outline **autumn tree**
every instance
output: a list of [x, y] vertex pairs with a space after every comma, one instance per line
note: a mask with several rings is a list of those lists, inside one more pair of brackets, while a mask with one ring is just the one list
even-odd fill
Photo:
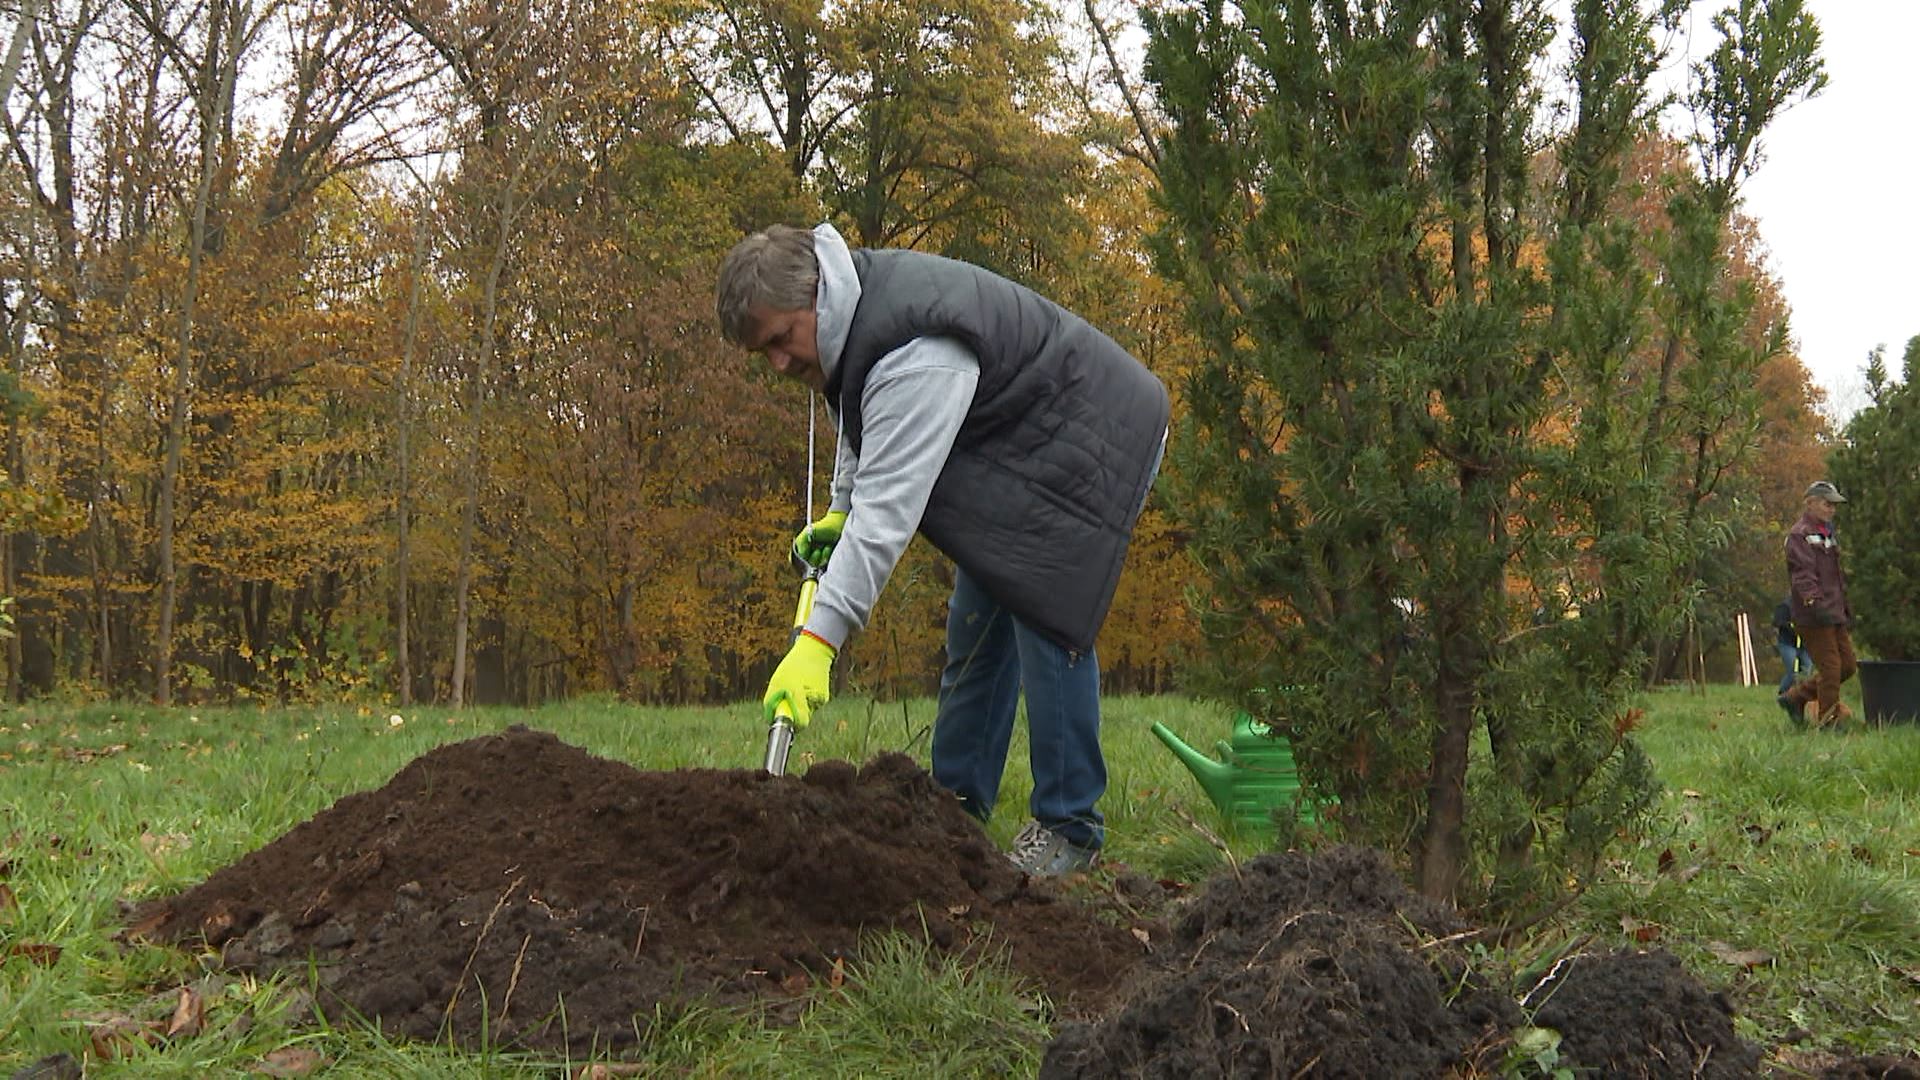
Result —
[[[1690, 102], [1701, 123], [1690, 166], [1657, 179], [1667, 225], [1648, 232], [1608, 213], [1625, 181], [1624, 158], [1663, 104], [1650, 85], [1680, 6], [1649, 11], [1633, 0], [1576, 0], [1564, 28], [1533, 2], [1209, 2], [1149, 17], [1149, 73], [1172, 125], [1159, 147], [1169, 226], [1159, 242], [1160, 266], [1183, 283], [1211, 353], [1187, 380], [1179, 504], [1212, 585], [1202, 614], [1216, 690], [1286, 730], [1350, 834], [1406, 852], [1423, 893], [1464, 900], [1491, 892], [1509, 904], [1550, 895], [1593, 869], [1610, 839], [1648, 807], [1655, 786], [1628, 708], [1651, 639], [1683, 618], [1699, 553], [1722, 533], [1715, 481], [1749, 449], [1755, 367], [1780, 346], [1783, 327], [1745, 341], [1751, 291], [1726, 287], [1725, 228], [1767, 122], [1821, 82], [1816, 29], [1797, 1], [1743, 2], [1714, 20], [1723, 42], [1695, 67]], [[1567, 35], [1569, 85], [1546, 82], [1556, 30]], [[1570, 121], [1556, 129], [1544, 101], [1568, 100]], [[1558, 163], [1544, 183], [1535, 177], [1542, 148]]]

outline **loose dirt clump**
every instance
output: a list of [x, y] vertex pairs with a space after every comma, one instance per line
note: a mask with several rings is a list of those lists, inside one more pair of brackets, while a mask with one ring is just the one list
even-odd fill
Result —
[[1564, 963], [1545, 987], [1533, 1023], [1561, 1033], [1560, 1055], [1604, 1076], [1626, 1078], [1680, 1076], [1731, 1080], [1758, 1075], [1761, 1050], [1735, 1036], [1732, 1024], [1733, 1009], [1724, 995], [1710, 990], [1684, 969], [1677, 957], [1661, 950], [1647, 953], [1621, 952], [1578, 956]]
[[898, 928], [955, 955], [997, 950], [1069, 1013], [1092, 1008], [1143, 956], [1127, 925], [1030, 883], [911, 758], [885, 753], [859, 769], [842, 762], [818, 763], [802, 777], [772, 778], [757, 770], [644, 772], [566, 745], [553, 735], [520, 728], [437, 749], [413, 761], [379, 790], [351, 795], [184, 893], [142, 905], [129, 920], [136, 936], [220, 948], [223, 966], [239, 971], [304, 973], [314, 960], [323, 1007], [349, 1009], [399, 1036], [579, 1052], [632, 1046], [654, 1012], [697, 1000], [725, 1004], [790, 1001], [835, 972], [866, 932]]
[[1457, 1066], [1475, 1066], [1520, 1019], [1505, 989], [1474, 970], [1443, 939], [1468, 927], [1451, 912], [1408, 891], [1379, 852], [1339, 846], [1317, 855], [1270, 853], [1214, 878], [1173, 930], [1172, 940], [1125, 1005], [1103, 1022], [1068, 1025], [1047, 1050], [1041, 1077], [1440, 1076]]
[[1895, 1057], [1883, 1055], [1872, 1055], [1835, 1063], [1820, 1074], [1823, 1080], [1920, 1080], [1920, 1057]]
[[[1459, 943], [1472, 928], [1454, 913], [1407, 890], [1380, 852], [1339, 846], [1319, 854], [1270, 854], [1214, 878], [1173, 932], [1170, 946], [1143, 971], [1132, 993], [1103, 1021], [1068, 1024], [1047, 1050], [1042, 1078], [1172, 1077], [1358, 1077], [1504, 1074], [1514, 1031], [1527, 1023], [1507, 971], [1477, 967]], [[1690, 977], [1669, 954], [1582, 956], [1561, 966], [1535, 1001], [1531, 1024], [1561, 1032], [1558, 1063], [1582, 1075], [1633, 1077], [1746, 1077], [1758, 1074], [1759, 1050], [1736, 1037], [1726, 1001]]]

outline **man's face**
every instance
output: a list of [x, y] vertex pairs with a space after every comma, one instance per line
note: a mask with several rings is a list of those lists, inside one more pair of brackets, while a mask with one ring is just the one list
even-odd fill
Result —
[[776, 311], [762, 306], [752, 309], [753, 329], [744, 343], [748, 349], [762, 354], [777, 373], [802, 383], [816, 391], [824, 390], [826, 378], [818, 353], [816, 312], [812, 308], [792, 311]]
[[1824, 498], [1814, 496], [1807, 500], [1808, 510], [1816, 519], [1824, 523], [1830, 523], [1834, 520], [1837, 508], [1836, 504]]

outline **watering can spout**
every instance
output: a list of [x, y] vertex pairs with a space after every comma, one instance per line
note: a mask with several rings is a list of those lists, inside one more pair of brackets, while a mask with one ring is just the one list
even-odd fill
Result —
[[1193, 774], [1209, 797], [1223, 813], [1231, 813], [1235, 770], [1231, 765], [1213, 759], [1186, 743], [1162, 723], [1156, 721], [1150, 729]]

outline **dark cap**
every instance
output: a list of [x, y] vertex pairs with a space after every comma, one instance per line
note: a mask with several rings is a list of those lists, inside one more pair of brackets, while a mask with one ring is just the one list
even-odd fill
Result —
[[1842, 503], [1847, 501], [1845, 497], [1840, 494], [1837, 489], [1831, 482], [1823, 480], [1812, 483], [1804, 494], [1806, 498], [1819, 497], [1831, 503]]

